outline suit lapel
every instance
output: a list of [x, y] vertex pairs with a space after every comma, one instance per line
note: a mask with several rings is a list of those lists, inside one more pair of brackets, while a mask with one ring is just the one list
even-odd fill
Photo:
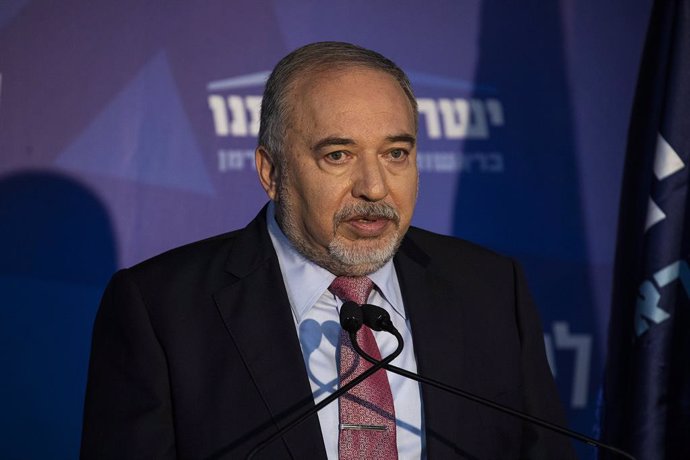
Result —
[[[453, 284], [434, 266], [428, 254], [419, 247], [410, 236], [414, 232], [410, 230], [395, 258], [396, 270], [410, 323], [419, 374], [467, 390], [471, 389], [472, 352], [464, 341], [463, 327], [466, 327], [461, 306], [463, 302], [465, 288]], [[463, 454], [462, 443], [468, 437], [479, 436], [483, 425], [477, 405], [427, 385], [421, 385], [427, 458], [443, 458]]]
[[[266, 226], [264, 208], [256, 219], [241, 232], [234, 243], [225, 269], [235, 277], [236, 281], [218, 292], [215, 297], [220, 313], [275, 424], [280, 428], [314, 404], [301, 350], [278, 262]], [[326, 458], [318, 418], [314, 415], [282, 437], [293, 458]]]

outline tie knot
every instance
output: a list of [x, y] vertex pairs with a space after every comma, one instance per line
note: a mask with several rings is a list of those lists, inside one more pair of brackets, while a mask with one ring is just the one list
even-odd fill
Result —
[[364, 304], [367, 300], [374, 284], [367, 276], [357, 277], [353, 277], [341, 276], [336, 278], [330, 285], [329, 290], [343, 301], [353, 301], [359, 304]]

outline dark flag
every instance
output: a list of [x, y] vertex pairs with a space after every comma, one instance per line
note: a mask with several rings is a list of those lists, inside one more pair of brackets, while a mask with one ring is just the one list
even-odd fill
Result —
[[[608, 358], [604, 382], [601, 421], [602, 440], [630, 452], [639, 460], [690, 459], [690, 199], [688, 187], [690, 180], [690, 0], [655, 1], [647, 35], [630, 126], [620, 211], [611, 318], [609, 329]], [[601, 453], [601, 458], [615, 458]]]

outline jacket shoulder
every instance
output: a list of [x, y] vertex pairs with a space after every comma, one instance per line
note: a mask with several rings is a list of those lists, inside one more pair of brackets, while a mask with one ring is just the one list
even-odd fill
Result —
[[511, 258], [475, 243], [456, 237], [444, 235], [415, 227], [410, 227], [400, 250], [406, 251], [416, 258], [426, 258], [435, 264], [442, 266], [473, 265], [477, 264], [495, 266], [503, 266], [507, 264], [512, 266], [513, 262]]
[[127, 269], [133, 273], [141, 273], [163, 267], [183, 267], [187, 265], [193, 265], [206, 262], [223, 254], [227, 255], [228, 251], [239, 234], [242, 230], [235, 230], [203, 239], [170, 249], [162, 253], [140, 262]]

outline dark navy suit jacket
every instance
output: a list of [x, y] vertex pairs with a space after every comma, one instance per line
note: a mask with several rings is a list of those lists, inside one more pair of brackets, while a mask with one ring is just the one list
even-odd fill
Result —
[[[288, 299], [262, 211], [246, 228], [172, 250], [116, 274], [107, 288], [95, 322], [85, 408], [81, 458], [153, 459], [174, 458], [244, 458], [248, 450], [314, 403]], [[519, 268], [511, 260], [464, 241], [410, 227], [394, 260], [410, 324], [419, 373], [552, 421], [563, 423], [560, 402], [546, 362], [541, 327]], [[503, 414], [423, 385], [422, 396], [428, 459], [574, 459], [569, 442]], [[261, 452], [259, 459], [326, 459], [318, 421], [315, 415]]]

